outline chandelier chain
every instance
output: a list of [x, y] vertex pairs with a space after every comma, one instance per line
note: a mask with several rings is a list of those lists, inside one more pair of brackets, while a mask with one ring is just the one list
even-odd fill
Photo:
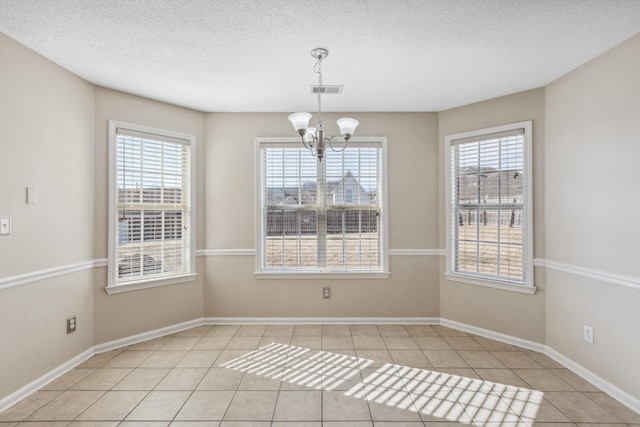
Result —
[[322, 79], [321, 64], [323, 57], [320, 55], [317, 62], [314, 67], [314, 72], [318, 73], [318, 91], [317, 95], [318, 99], [318, 121], [319, 127], [322, 127], [322, 112], [321, 101]]

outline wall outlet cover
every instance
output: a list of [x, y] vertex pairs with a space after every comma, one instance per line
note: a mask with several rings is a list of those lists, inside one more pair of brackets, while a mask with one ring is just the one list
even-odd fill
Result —
[[592, 344], [594, 343], [594, 333], [593, 328], [587, 325], [584, 325], [584, 340]]
[[67, 319], [67, 334], [74, 332], [75, 332], [77, 324], [76, 323], [76, 316], [73, 316]]

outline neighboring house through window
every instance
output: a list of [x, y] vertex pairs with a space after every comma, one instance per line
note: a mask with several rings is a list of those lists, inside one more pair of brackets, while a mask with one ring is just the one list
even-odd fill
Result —
[[259, 173], [257, 241], [257, 273], [322, 273], [350, 273], [376, 274], [387, 272], [386, 226], [384, 201], [386, 200], [384, 175], [385, 139], [352, 138], [344, 152], [327, 151], [321, 162], [303, 147], [299, 139], [258, 138]]
[[447, 260], [446, 275], [450, 279], [533, 293], [531, 177], [531, 121], [447, 136], [445, 140], [446, 165], [447, 223]]
[[191, 280], [195, 277], [194, 220], [193, 194], [194, 178], [192, 166], [195, 141], [194, 136], [113, 121], [109, 121], [110, 160], [109, 261], [108, 290], [145, 287]]

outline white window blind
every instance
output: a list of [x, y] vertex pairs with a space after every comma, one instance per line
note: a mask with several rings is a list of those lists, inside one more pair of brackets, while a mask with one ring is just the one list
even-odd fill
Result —
[[260, 238], [262, 249], [261, 271], [360, 272], [379, 272], [383, 270], [381, 208], [383, 199], [382, 160], [382, 147], [380, 143], [351, 143], [343, 152], [328, 151], [321, 163], [298, 143], [264, 142], [260, 144], [261, 174], [260, 190], [261, 210]]
[[124, 127], [115, 127], [115, 165], [112, 185], [114, 190], [111, 222], [113, 255], [110, 266], [113, 285], [133, 284], [138, 282], [183, 276], [193, 273], [191, 188], [192, 184], [191, 158], [192, 140]]
[[498, 132], [459, 138], [449, 141], [451, 169], [450, 190], [451, 236], [450, 261], [451, 272], [464, 275], [522, 285], [529, 283], [530, 265], [529, 225], [530, 215], [528, 187], [530, 178], [525, 129], [519, 127]]

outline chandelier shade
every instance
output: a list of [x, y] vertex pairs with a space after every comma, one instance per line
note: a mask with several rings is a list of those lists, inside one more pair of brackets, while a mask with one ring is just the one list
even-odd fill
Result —
[[346, 135], [353, 135], [355, 128], [359, 125], [359, 121], [351, 118], [342, 118], [336, 121], [340, 129], [340, 132], [343, 137]]
[[302, 112], [298, 112], [292, 114], [288, 117], [297, 133], [303, 130], [306, 132], [310, 120], [312, 116], [310, 113]]

